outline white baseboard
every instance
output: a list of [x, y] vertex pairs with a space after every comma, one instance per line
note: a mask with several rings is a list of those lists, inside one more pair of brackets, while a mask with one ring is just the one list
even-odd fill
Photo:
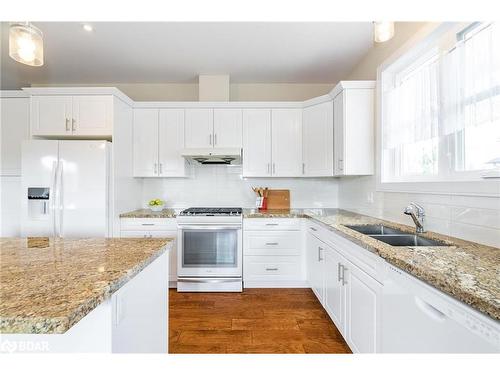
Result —
[[309, 284], [305, 280], [293, 281], [244, 281], [244, 288], [310, 288]]

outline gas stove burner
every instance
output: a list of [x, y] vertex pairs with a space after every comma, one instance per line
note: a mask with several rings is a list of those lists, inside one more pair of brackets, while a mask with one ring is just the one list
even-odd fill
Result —
[[215, 207], [193, 207], [182, 211], [181, 214], [183, 216], [240, 216], [242, 213], [242, 208], [228, 207], [223, 207], [219, 208]]

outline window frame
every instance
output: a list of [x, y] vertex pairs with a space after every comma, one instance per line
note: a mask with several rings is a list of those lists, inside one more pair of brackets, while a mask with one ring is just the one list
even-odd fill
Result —
[[[376, 104], [376, 191], [452, 195], [464, 195], [500, 197], [500, 179], [487, 179], [480, 177], [486, 170], [470, 171], [456, 171], [456, 154], [455, 150], [457, 145], [456, 134], [451, 134], [440, 138], [438, 161], [439, 174], [427, 176], [406, 176], [400, 179], [393, 178], [389, 181], [382, 181], [382, 176], [384, 157], [383, 139], [382, 76], [390, 68], [395, 69], [394, 65], [401, 64], [400, 58], [406, 54], [408, 60], [415, 56], [422, 58], [429, 49], [440, 41], [440, 49], [451, 47], [456, 43], [456, 39], [443, 42], [442, 37], [447, 33], [455, 35], [461, 31], [467, 31], [467, 23], [451, 23], [429, 24], [420, 31], [380, 65], [377, 70]], [[408, 64], [407, 69], [412, 67]]]

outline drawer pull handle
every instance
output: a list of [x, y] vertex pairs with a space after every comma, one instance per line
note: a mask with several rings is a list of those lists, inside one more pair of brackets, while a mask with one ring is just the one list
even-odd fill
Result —
[[278, 245], [280, 244], [277, 242], [269, 242], [265, 244], [268, 245], [275, 245], [273, 246]]
[[152, 223], [143, 223], [140, 225], [145, 226], [153, 226], [156, 224]]
[[266, 223], [266, 226], [277, 226], [280, 224], [276, 223]]
[[278, 271], [278, 268], [266, 268], [266, 271]]
[[316, 228], [312, 227], [310, 227], [311, 230], [316, 232], [318, 230]]

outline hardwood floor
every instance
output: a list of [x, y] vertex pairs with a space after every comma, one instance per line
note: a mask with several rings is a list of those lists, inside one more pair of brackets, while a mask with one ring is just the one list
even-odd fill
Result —
[[169, 291], [169, 352], [174, 353], [351, 353], [339, 332], [310, 289], [247, 289], [242, 293], [178, 293], [174, 288]]

